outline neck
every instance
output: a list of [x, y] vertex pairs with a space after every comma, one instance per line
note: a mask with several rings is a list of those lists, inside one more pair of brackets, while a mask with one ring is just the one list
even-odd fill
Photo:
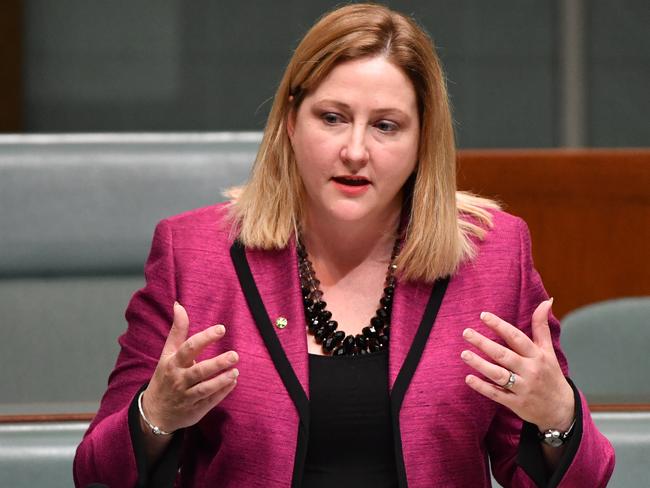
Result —
[[343, 274], [365, 263], [373, 262], [387, 265], [394, 245], [400, 220], [401, 211], [398, 207], [389, 214], [376, 219], [368, 219], [362, 222], [355, 221], [349, 222], [334, 221], [322, 218], [313, 218], [308, 215], [303, 227], [301, 238], [317, 268], [325, 267], [336, 274], [335, 270]]

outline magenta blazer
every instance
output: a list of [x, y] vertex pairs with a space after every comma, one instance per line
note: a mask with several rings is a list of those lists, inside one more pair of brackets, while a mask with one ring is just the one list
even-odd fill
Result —
[[[152, 376], [172, 321], [172, 304], [176, 299], [189, 311], [191, 335], [216, 323], [226, 324], [226, 336], [202, 354], [206, 358], [231, 349], [240, 353], [240, 375], [236, 389], [195, 426], [178, 435], [158, 469], [178, 486], [284, 488], [300, 484], [309, 431], [309, 396], [307, 339], [294, 244], [277, 251], [250, 250], [233, 243], [224, 205], [215, 205], [163, 220], [158, 224], [145, 270], [146, 286], [134, 295], [125, 314], [129, 327], [120, 338], [121, 351], [98, 412], [76, 452], [74, 474], [77, 487], [98, 481], [112, 487], [146, 486], [146, 468], [129, 428], [140, 428], [133, 398]], [[398, 474], [401, 487], [490, 487], [489, 458], [495, 478], [504, 486], [605, 487], [615, 465], [613, 448], [593, 423], [585, 400], [576, 389], [577, 421], [566, 454], [551, 479], [546, 479], [535, 427], [522, 421], [509, 410], [469, 389], [464, 380], [470, 369], [459, 357], [467, 345], [460, 334], [468, 325], [497, 340], [478, 318], [481, 311], [491, 311], [530, 334], [531, 313], [547, 296], [531, 258], [529, 233], [523, 220], [501, 212], [494, 212], [494, 227], [478, 245], [478, 258], [463, 265], [453, 277], [433, 284], [399, 281], [394, 299], [389, 356], [389, 379]], [[566, 359], [560, 349], [558, 321], [552, 317], [550, 322], [557, 354], [564, 372], [568, 374]], [[274, 327], [278, 316], [289, 320], [286, 329]]]

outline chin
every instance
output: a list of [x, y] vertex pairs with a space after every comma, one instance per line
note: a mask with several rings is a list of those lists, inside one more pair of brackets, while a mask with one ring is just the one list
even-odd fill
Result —
[[364, 205], [360, 205], [355, 202], [346, 202], [329, 208], [329, 213], [332, 219], [342, 222], [349, 223], [356, 222], [360, 222], [372, 215], [372, 209], [371, 209]]

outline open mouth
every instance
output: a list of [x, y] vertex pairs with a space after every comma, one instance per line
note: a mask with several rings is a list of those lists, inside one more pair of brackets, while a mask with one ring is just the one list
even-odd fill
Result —
[[370, 182], [367, 178], [359, 176], [339, 176], [331, 178], [338, 183], [349, 186], [362, 186], [370, 184]]

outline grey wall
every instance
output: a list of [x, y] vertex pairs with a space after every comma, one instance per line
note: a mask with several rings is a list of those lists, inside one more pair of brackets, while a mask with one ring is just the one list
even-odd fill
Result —
[[[27, 132], [182, 131], [261, 130], [283, 68], [298, 40], [318, 16], [340, 2], [329, 0], [292, 1], [148, 0], [127, 1], [85, 0], [25, 0], [25, 115]], [[585, 145], [647, 145], [650, 138], [645, 115], [648, 111], [647, 82], [650, 63], [647, 2], [643, 0], [429, 0], [384, 2], [397, 9], [414, 15], [434, 38], [448, 73], [460, 147], [547, 147], [560, 145], [563, 83], [561, 58], [565, 48], [558, 17], [565, 14], [559, 2], [582, 3], [584, 50]]]
[[588, 31], [587, 68], [589, 101], [587, 118], [589, 139], [595, 146], [650, 146], [650, 124], [647, 117], [650, 111], [650, 3], [642, 0], [592, 0], [588, 15]]

